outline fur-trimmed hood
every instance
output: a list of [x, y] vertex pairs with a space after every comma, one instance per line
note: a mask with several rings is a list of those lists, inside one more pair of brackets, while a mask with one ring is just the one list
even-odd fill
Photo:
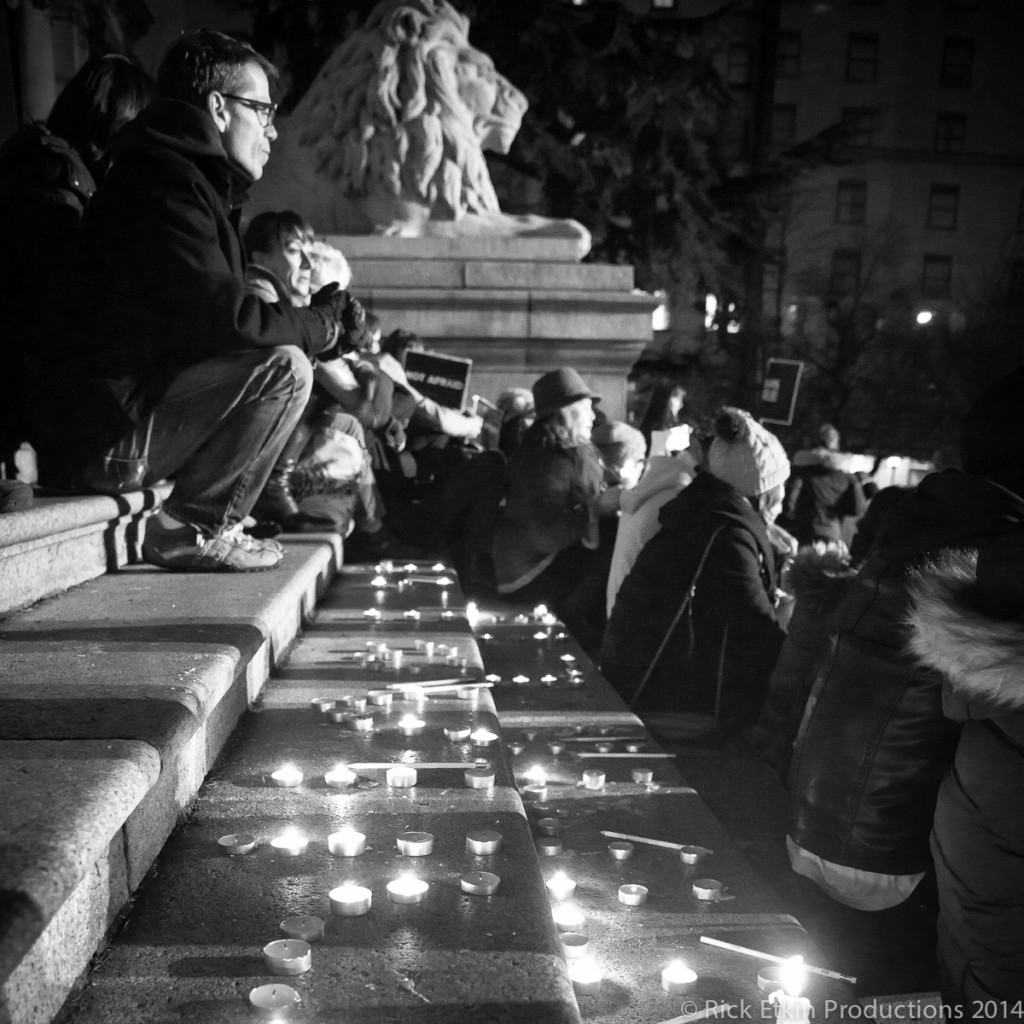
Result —
[[970, 704], [970, 717], [977, 718], [1024, 710], [1024, 623], [1017, 620], [996, 618], [980, 610], [976, 597], [977, 550], [947, 550], [914, 572], [908, 584], [912, 601], [908, 617], [911, 650], [922, 664], [939, 672], [949, 684], [955, 696]]

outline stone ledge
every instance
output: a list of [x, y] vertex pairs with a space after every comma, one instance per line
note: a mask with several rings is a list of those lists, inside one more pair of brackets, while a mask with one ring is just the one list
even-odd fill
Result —
[[327, 242], [341, 250], [350, 261], [368, 258], [406, 260], [461, 259], [519, 260], [577, 263], [578, 242], [571, 239], [514, 237], [468, 237], [456, 238], [367, 235], [358, 236], [328, 235]]

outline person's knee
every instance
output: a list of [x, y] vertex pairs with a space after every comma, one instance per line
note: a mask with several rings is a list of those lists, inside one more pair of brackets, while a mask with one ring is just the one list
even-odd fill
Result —
[[273, 369], [275, 377], [291, 381], [294, 395], [305, 405], [308, 401], [312, 390], [313, 378], [313, 369], [309, 358], [296, 346], [276, 346], [264, 361], [264, 366]]

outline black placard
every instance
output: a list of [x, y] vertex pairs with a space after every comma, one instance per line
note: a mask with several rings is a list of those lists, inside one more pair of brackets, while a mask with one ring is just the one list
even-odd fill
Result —
[[413, 350], [406, 353], [404, 366], [409, 383], [421, 393], [441, 405], [464, 412], [473, 360], [431, 352]]
[[761, 395], [760, 418], [762, 422], [786, 425], [792, 424], [800, 381], [804, 366], [803, 361], [771, 358], [767, 362], [766, 371]]

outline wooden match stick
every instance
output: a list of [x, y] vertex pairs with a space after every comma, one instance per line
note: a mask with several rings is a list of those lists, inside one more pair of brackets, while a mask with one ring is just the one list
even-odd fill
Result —
[[642, 742], [646, 739], [643, 735], [637, 736], [612, 736], [583, 736], [557, 737], [563, 742], [573, 743], [582, 742]]
[[437, 679], [425, 680], [421, 682], [407, 681], [386, 684], [386, 688], [390, 690], [417, 689], [422, 689], [444, 687], [452, 687], [466, 685], [479, 685], [473, 680], [466, 678], [460, 679], [448, 678], [446, 679]]
[[353, 763], [346, 766], [353, 771], [384, 770], [399, 766], [413, 768], [417, 770], [424, 769], [467, 769], [477, 767], [477, 762], [366, 762], [362, 763]]
[[672, 842], [653, 839], [615, 832], [602, 830], [600, 834], [606, 837], [641, 843], [670, 849], [679, 850], [687, 848], [687, 844], [680, 844]]
[[[786, 963], [790, 958], [783, 957], [729, 943], [712, 937], [702, 935], [699, 940], [704, 943], [772, 962], [780, 964]], [[855, 984], [858, 978], [807, 964], [801, 964], [805, 970], [822, 976]]]
[[574, 752], [574, 756], [581, 758], [611, 758], [654, 759], [671, 758], [677, 755], [669, 753], [637, 752], [638, 753], [620, 753], [614, 752], [610, 753], [592, 752]]

